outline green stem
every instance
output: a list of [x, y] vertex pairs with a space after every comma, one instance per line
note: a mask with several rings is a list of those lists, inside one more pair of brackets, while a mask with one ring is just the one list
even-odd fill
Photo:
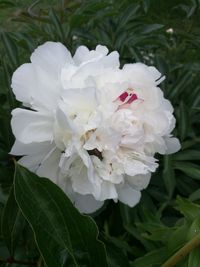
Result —
[[197, 235], [187, 243], [179, 250], [170, 258], [160, 267], [173, 267], [186, 256], [195, 248], [200, 245], [200, 234]]

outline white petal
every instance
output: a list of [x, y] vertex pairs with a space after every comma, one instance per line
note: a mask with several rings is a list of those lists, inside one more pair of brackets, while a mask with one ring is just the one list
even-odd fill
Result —
[[119, 186], [117, 191], [118, 193], [118, 199], [125, 204], [129, 205], [131, 207], [135, 206], [140, 200], [141, 194], [141, 192], [137, 190], [134, 189], [127, 184], [129, 183], [125, 183], [123, 186]]
[[56, 42], [46, 42], [46, 43], [38, 47], [33, 53], [31, 57], [31, 62], [47, 72], [51, 75], [57, 79], [60, 75], [61, 70], [67, 62], [68, 63], [73, 63], [73, 61], [70, 53], [65, 46], [60, 43]]
[[88, 170], [80, 158], [77, 158], [73, 163], [70, 169], [70, 171], [69, 176], [71, 177], [72, 187], [74, 191], [79, 193], [83, 195], [87, 194], [91, 194], [94, 192], [94, 188], [93, 185], [90, 180], [89, 182], [88, 175]]
[[108, 52], [108, 49], [104, 46], [98, 45], [95, 50], [88, 51], [90, 50], [86, 47], [85, 46], [81, 46], [77, 49], [75, 54], [73, 58], [76, 64], [87, 63], [85, 62], [90, 62], [98, 60], [104, 56], [106, 56]]
[[45, 114], [44, 114], [37, 112], [21, 109], [18, 108], [12, 111], [12, 117], [13, 115], [11, 122], [12, 129], [15, 136], [19, 141], [26, 144], [26, 143], [39, 142], [49, 141], [53, 140], [53, 123], [52, 118]]
[[51, 142], [34, 143], [26, 144], [23, 143], [17, 140], [16, 140], [10, 152], [11, 155], [18, 155], [16, 156], [25, 155], [31, 155], [38, 154], [42, 153], [47, 150], [51, 150], [52, 146]]
[[27, 168], [31, 171], [36, 172], [39, 167], [44, 160], [45, 159], [50, 155], [53, 147], [51, 145], [50, 147], [46, 148], [41, 152], [39, 152], [35, 154], [25, 156], [20, 159], [19, 162], [21, 165]]
[[181, 145], [178, 139], [176, 138], [166, 138], [165, 140], [167, 148], [166, 153], [167, 154], [171, 154], [175, 153], [180, 150], [181, 146]]
[[116, 199], [118, 196], [116, 189], [114, 184], [110, 183], [111, 182], [104, 181], [101, 186], [101, 194], [98, 198], [98, 200], [103, 201], [107, 199]]
[[151, 175], [151, 173], [149, 173], [145, 175], [137, 175], [130, 177], [132, 176], [126, 176], [125, 179], [130, 186], [137, 190], [141, 190], [146, 188], [148, 185], [150, 181]]
[[75, 205], [79, 210], [81, 213], [85, 213], [88, 214], [92, 213], [96, 211], [103, 206], [104, 202], [102, 201], [98, 201], [91, 195], [84, 195], [76, 194], [73, 201]]
[[24, 64], [19, 67], [14, 73], [12, 78], [12, 82], [11, 86], [16, 97], [19, 101], [23, 102], [25, 106], [33, 107], [33, 109], [44, 109], [53, 110], [56, 106], [59, 97], [59, 93], [61, 89], [60, 81], [53, 79], [52, 75], [47, 71], [45, 71], [40, 68], [29, 63], [30, 64]]
[[84, 114], [87, 114], [96, 109], [97, 103], [97, 97], [95, 88], [89, 87], [82, 89], [70, 89], [63, 92], [62, 97], [64, 102], [66, 106], [66, 110], [68, 113], [68, 115], [79, 115], [84, 116]]
[[143, 163], [143, 162], [139, 160], [135, 160], [133, 159], [131, 160], [125, 160], [124, 165], [124, 170], [127, 175], [132, 176], [139, 174], [147, 174], [149, 169], [149, 166], [148, 165]]
[[38, 176], [43, 177], [49, 178], [49, 179], [55, 183], [57, 183], [58, 179], [59, 171], [59, 163], [61, 155], [61, 151], [55, 148], [51, 151], [50, 152], [46, 157], [42, 159], [42, 162], [41, 162], [39, 167], [36, 172]]
[[29, 169], [30, 171], [35, 172], [38, 168], [41, 162], [45, 156], [47, 154], [43, 153], [42, 154], [28, 155], [21, 158], [18, 162], [23, 166]]

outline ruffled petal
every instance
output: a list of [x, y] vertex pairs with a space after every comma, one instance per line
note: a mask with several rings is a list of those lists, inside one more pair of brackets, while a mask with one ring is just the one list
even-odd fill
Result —
[[73, 58], [75, 63], [78, 65], [82, 64], [83, 63], [99, 60], [101, 58], [107, 55], [108, 51], [108, 49], [104, 46], [98, 45], [96, 48], [96, 50], [92, 50], [90, 51], [87, 47], [83, 46], [78, 47]]

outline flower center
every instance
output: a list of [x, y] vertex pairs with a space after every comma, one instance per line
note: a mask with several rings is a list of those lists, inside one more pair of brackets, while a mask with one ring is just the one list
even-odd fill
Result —
[[121, 102], [126, 102], [123, 104], [130, 104], [134, 101], [138, 99], [138, 96], [136, 94], [132, 93], [125, 92], [121, 94], [118, 98]]

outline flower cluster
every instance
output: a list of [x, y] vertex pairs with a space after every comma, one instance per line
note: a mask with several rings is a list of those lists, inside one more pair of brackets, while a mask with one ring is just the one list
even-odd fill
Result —
[[118, 200], [132, 207], [137, 204], [140, 198], [142, 189], [146, 188], [150, 180], [151, 173], [155, 171], [158, 165], [157, 161], [154, 157], [156, 153], [164, 154], [176, 152], [180, 147], [179, 141], [170, 135], [175, 125], [172, 106], [169, 101], [165, 99], [162, 92], [157, 85], [164, 79], [156, 68], [139, 63], [133, 64], [127, 64], [120, 68], [119, 55], [116, 51], [109, 54], [107, 47], [98, 45], [95, 50], [89, 50], [84, 46], [80, 46], [72, 57], [69, 51], [61, 43], [47, 42], [35, 50], [31, 57], [31, 63], [24, 64], [15, 71], [12, 78], [12, 88], [17, 99], [23, 103], [23, 107], [13, 110], [11, 123], [13, 132], [16, 138], [11, 154], [24, 156], [19, 160], [21, 164], [39, 175], [48, 178], [61, 187], [79, 210], [85, 213], [93, 212], [102, 206], [105, 200], [109, 199]]

